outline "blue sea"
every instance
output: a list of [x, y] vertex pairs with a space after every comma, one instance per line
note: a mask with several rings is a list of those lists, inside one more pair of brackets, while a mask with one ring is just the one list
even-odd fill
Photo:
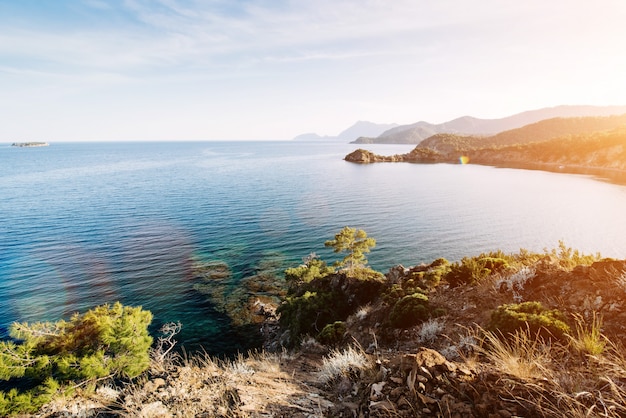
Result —
[[[48, 148], [18, 148], [0, 144], [0, 336], [5, 337], [12, 321], [58, 320], [103, 303], [121, 302], [153, 311], [155, 329], [165, 322], [180, 321], [184, 328], [177, 340], [188, 349], [202, 347], [211, 354], [231, 353], [254, 345], [247, 332], [240, 332], [208, 296], [195, 290], [194, 265], [224, 262], [233, 273], [223, 293], [235, 292], [240, 281], [259, 273], [280, 275], [284, 268], [298, 265], [302, 258], [313, 252], [331, 263], [339, 257], [323, 246], [345, 225], [361, 228], [377, 240], [377, 245], [368, 256], [371, 266], [384, 272], [395, 264], [413, 265], [443, 257], [453, 260], [498, 248], [510, 252], [525, 248], [536, 251], [556, 247], [559, 241], [585, 252], [626, 259], [626, 187], [583, 176], [472, 165], [390, 163], [358, 166], [342, 160], [356, 145], [327, 142], [273, 142], [52, 143]], [[380, 154], [406, 153], [412, 146], [374, 145], [367, 147]]]

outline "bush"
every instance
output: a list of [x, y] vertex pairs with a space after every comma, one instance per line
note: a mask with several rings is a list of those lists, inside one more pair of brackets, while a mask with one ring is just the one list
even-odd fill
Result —
[[482, 254], [476, 257], [465, 257], [459, 262], [455, 263], [450, 267], [450, 271], [445, 276], [446, 281], [453, 287], [455, 287], [466, 284], [476, 284], [490, 275], [504, 270], [510, 266], [506, 258], [500, 257], [496, 257], [491, 254]]
[[360, 307], [370, 302], [379, 296], [385, 285], [384, 275], [369, 269], [354, 270], [363, 272], [363, 276], [358, 278], [352, 277], [346, 272], [337, 273], [314, 279], [295, 288], [290, 289], [290, 294], [280, 306], [277, 311], [280, 315], [280, 324], [290, 331], [291, 344], [295, 344], [302, 335], [317, 335], [328, 324], [338, 321], [343, 321]]
[[423, 279], [426, 285], [431, 288], [438, 286], [442, 278], [450, 272], [450, 265], [449, 261], [444, 258], [438, 258], [430, 264], [429, 268], [424, 274]]
[[390, 325], [395, 328], [407, 328], [417, 324], [428, 318], [429, 314], [429, 310], [428, 297], [421, 293], [417, 292], [410, 295], [405, 296], [396, 302], [391, 311], [389, 317]]
[[560, 266], [566, 270], [570, 270], [579, 265], [590, 265], [594, 262], [598, 261], [602, 259], [600, 253], [592, 254], [585, 254], [566, 246], [563, 241], [559, 241], [558, 249], [554, 248], [549, 253], [547, 249], [544, 249], [544, 252], [557, 259]]
[[328, 266], [324, 261], [318, 258], [315, 254], [312, 254], [304, 259], [304, 264], [294, 268], [289, 268], [285, 270], [285, 278], [292, 289], [300, 285], [308, 283], [315, 279], [322, 278], [334, 272], [333, 268]]
[[280, 315], [280, 323], [290, 331], [293, 344], [303, 335], [307, 334], [316, 335], [327, 324], [340, 318], [343, 312], [341, 308], [346, 305], [340, 304], [341, 296], [335, 292], [316, 292], [307, 291], [300, 296], [288, 297], [284, 303], [280, 306], [277, 311]]
[[55, 323], [14, 323], [9, 334], [18, 342], [5, 341], [0, 343], [0, 380], [11, 380], [11, 385], [28, 389], [23, 392], [13, 388], [7, 393], [0, 393], [0, 413], [4, 415], [35, 410], [49, 399], [58, 387], [58, 383], [82, 382], [104, 377], [135, 377], [149, 367], [149, 349], [152, 341], [147, 328], [152, 319], [151, 313], [140, 308], [125, 307], [118, 303], [111, 306], [105, 305], [94, 308], [83, 315], [74, 315], [70, 321], [59, 321]]
[[323, 329], [317, 336], [317, 340], [321, 343], [325, 345], [336, 345], [342, 341], [347, 330], [345, 323], [341, 321], [337, 321], [331, 324], [327, 324]]
[[488, 328], [491, 331], [498, 331], [505, 336], [513, 335], [516, 331], [527, 330], [533, 334], [541, 337], [547, 340], [555, 338], [561, 340], [565, 340], [566, 335], [570, 330], [569, 326], [564, 322], [564, 315], [557, 310], [548, 310], [539, 302], [526, 302], [518, 304], [510, 304], [502, 305], [492, 312], [490, 322]]

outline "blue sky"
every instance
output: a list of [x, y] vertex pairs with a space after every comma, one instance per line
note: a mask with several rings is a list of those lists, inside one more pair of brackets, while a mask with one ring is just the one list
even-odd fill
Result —
[[24, 141], [289, 139], [306, 131], [333, 136], [360, 119], [381, 123], [443, 122], [464, 115], [495, 119], [530, 109], [566, 104], [626, 105], [626, 3], [622, 0], [528, 0], [524, 2], [504, 0], [242, 0], [0, 0], [0, 142]]

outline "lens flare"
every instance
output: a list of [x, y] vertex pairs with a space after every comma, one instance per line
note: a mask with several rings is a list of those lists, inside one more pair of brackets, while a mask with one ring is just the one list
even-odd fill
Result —
[[468, 164], [470, 159], [469, 158], [469, 157], [464, 155], [459, 157], [459, 163], [463, 165]]

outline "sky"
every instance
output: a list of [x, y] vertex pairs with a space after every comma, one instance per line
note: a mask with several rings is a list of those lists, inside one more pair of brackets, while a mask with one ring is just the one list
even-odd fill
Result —
[[498, 118], [533, 109], [562, 105], [626, 105], [626, 1], [622, 0], [121, 0], [0, 0], [0, 142], [27, 141], [197, 140], [289, 139], [306, 132], [334, 136], [358, 121], [407, 124], [423, 120], [438, 124], [465, 115], [483, 118]]

